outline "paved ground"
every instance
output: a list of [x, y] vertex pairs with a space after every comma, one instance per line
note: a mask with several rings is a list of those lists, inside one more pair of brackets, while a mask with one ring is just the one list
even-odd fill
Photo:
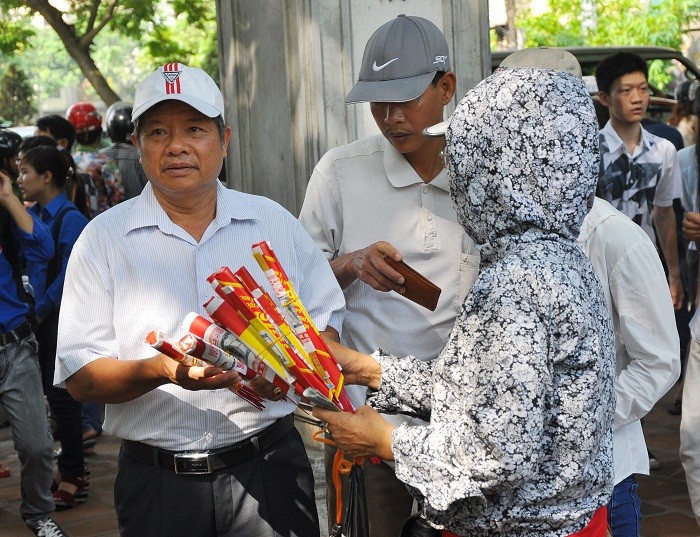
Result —
[[[700, 537], [700, 531], [692, 514], [685, 483], [685, 478], [678, 456], [678, 429], [680, 418], [668, 415], [666, 409], [672, 399], [671, 393], [658, 404], [645, 421], [645, 432], [649, 446], [661, 463], [660, 469], [653, 471], [650, 477], [640, 476], [640, 494], [643, 501], [642, 509], [644, 517], [642, 537]], [[104, 436], [99, 439], [95, 454], [87, 458], [92, 475], [88, 502], [69, 511], [55, 513], [55, 519], [74, 537], [117, 537], [118, 533], [113, 507], [113, 480], [119, 443], [114, 437]], [[13, 449], [9, 429], [0, 429], [0, 460], [13, 471], [11, 477], [0, 480], [0, 537], [19, 537], [31, 534], [23, 525], [18, 512], [19, 499], [18, 462]], [[319, 450], [313, 447], [311, 457], [317, 461], [315, 466], [320, 474]], [[313, 430], [313, 426], [299, 425], [307, 430]], [[322, 487], [316, 486], [321, 497]]]

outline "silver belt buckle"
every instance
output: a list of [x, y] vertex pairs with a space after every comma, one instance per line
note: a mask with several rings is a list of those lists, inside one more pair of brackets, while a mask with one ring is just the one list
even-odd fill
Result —
[[174, 470], [176, 474], [212, 474], [211, 464], [208, 453], [176, 453], [174, 456]]

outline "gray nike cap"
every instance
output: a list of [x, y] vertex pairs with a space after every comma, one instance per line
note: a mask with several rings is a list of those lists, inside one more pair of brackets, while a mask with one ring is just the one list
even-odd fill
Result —
[[365, 48], [358, 81], [347, 95], [345, 102], [349, 104], [364, 102], [407, 102], [420, 96], [426, 89], [438, 71], [451, 71], [446, 39], [440, 30], [430, 21], [422, 17], [402, 15], [380, 26], [370, 38]]

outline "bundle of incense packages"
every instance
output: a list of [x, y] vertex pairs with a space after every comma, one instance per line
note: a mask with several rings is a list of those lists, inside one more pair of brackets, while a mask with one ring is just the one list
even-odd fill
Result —
[[253, 245], [253, 255], [260, 266], [273, 289], [276, 294], [284, 315], [296, 335], [311, 358], [316, 370], [330, 390], [331, 400], [339, 409], [352, 412], [354, 408], [343, 386], [343, 375], [339, 365], [318, 332], [277, 257], [268, 242], [264, 241]]
[[[291, 384], [296, 394], [316, 404], [329, 408], [338, 409], [332, 400], [332, 392], [310, 364], [311, 360], [303, 347], [272, 300], [255, 285], [261, 300], [257, 301], [249, 290], [252, 278], [244, 267], [235, 274], [225, 267], [210, 276], [208, 280], [219, 297], [228, 305], [224, 306], [217, 301], [209, 301], [217, 306], [217, 310], [209, 313], [215, 318], [225, 324], [225, 317], [221, 317], [221, 310], [225, 310], [230, 306], [247, 323], [251, 331], [247, 333], [241, 331], [241, 327], [233, 327], [233, 332], [276, 371], [280, 369], [286, 370], [293, 380]], [[239, 273], [245, 277], [239, 279]], [[247, 281], [247, 286], [242, 282]]]
[[[211, 363], [208, 359], [204, 362], [203, 357], [212, 357], [213, 351], [209, 348], [198, 345], [186, 336], [178, 342], [174, 343], [166, 338], [162, 332], [154, 330], [147, 334], [145, 339], [148, 344], [165, 355], [188, 367], [205, 365]], [[240, 382], [228, 388], [230, 391], [260, 410], [264, 408], [263, 398], [251, 388]], [[243, 377], [249, 379], [255, 376], [244, 364], [239, 361], [232, 367], [226, 369], [235, 369]], [[196, 337], [189, 335], [193, 340]], [[199, 340], [202, 344], [206, 345], [203, 341]]]
[[206, 278], [216, 293], [203, 305], [213, 322], [191, 311], [183, 320], [182, 327], [189, 333], [174, 345], [160, 335], [152, 337], [154, 346], [185, 365], [199, 365], [201, 360], [226, 370], [235, 369], [245, 379], [262, 376], [289, 399], [303, 398], [315, 405], [334, 410], [355, 411], [344, 389], [342, 372], [314, 325], [277, 258], [267, 242], [253, 244], [253, 256], [258, 262], [275, 292], [280, 306], [264, 291], [243, 266], [234, 273], [226, 266]]

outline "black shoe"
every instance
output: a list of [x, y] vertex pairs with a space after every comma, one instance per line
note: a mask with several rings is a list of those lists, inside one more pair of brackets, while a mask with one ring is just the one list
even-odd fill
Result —
[[680, 401], [675, 401], [673, 405], [668, 407], [667, 406], [667, 410], [668, 414], [676, 416], [682, 415], [682, 402]]
[[46, 517], [34, 520], [25, 520], [25, 525], [36, 535], [40, 537], [70, 537], [50, 516], [46, 516]]

